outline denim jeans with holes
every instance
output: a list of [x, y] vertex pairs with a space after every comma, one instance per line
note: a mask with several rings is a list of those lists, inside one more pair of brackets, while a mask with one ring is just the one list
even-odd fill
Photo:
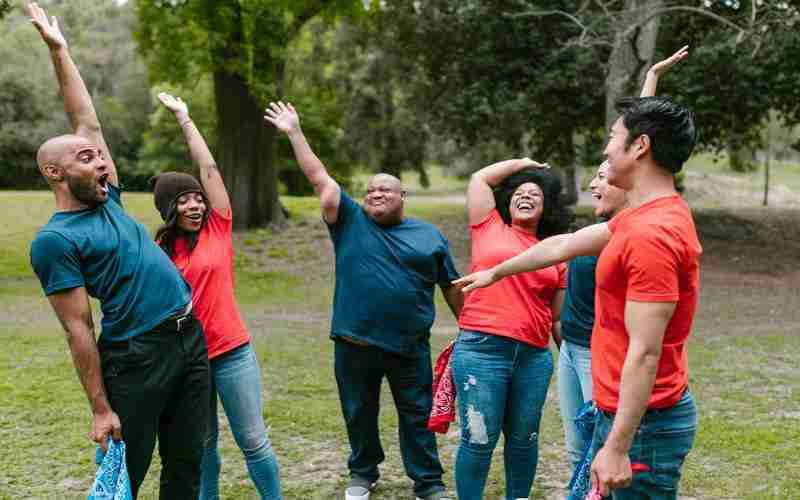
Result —
[[455, 345], [451, 360], [454, 380], [457, 390], [458, 415], [461, 426], [461, 440], [456, 456], [455, 470], [457, 491], [459, 500], [475, 500], [482, 499], [493, 452], [501, 432], [505, 438], [504, 455], [507, 499], [529, 498], [538, 462], [539, 429], [542, 411], [553, 370], [553, 359], [549, 350], [535, 347], [506, 337], [470, 331], [462, 331]]

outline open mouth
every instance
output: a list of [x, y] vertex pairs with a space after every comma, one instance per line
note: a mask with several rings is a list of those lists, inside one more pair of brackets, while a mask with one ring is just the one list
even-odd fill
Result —
[[196, 223], [200, 223], [202, 220], [203, 214], [201, 213], [195, 213], [187, 215], [186, 214], [186, 218], [190, 220], [191, 222]]
[[100, 188], [102, 194], [105, 195], [108, 193], [108, 180], [109, 174], [103, 174], [98, 178], [97, 182]]
[[535, 208], [532, 202], [525, 200], [517, 203], [517, 209], [521, 211], [531, 211]]

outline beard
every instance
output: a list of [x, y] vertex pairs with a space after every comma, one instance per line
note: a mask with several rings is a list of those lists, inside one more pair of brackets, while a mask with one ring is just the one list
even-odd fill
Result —
[[103, 202], [98, 199], [97, 190], [97, 182], [94, 178], [88, 179], [83, 179], [75, 177], [67, 176], [66, 181], [71, 194], [79, 201], [92, 207], [96, 207]]

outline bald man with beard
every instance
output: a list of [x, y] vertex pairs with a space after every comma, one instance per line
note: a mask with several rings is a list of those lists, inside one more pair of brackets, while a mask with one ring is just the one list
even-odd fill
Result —
[[[162, 464], [160, 499], [197, 499], [203, 444], [206, 433], [210, 381], [206, 347], [200, 324], [191, 313], [191, 290], [165, 253], [156, 245], [143, 226], [124, 213], [117, 172], [88, 93], [54, 17], [50, 20], [36, 3], [26, 5], [32, 21], [49, 48], [73, 133], [49, 139], [40, 148], [36, 157], [39, 169], [55, 195], [56, 212], [31, 243], [31, 264], [65, 332], [75, 368], [88, 399], [92, 415], [89, 437], [105, 450], [109, 438], [126, 441], [127, 465], [134, 498], [145, 478], [157, 437]], [[103, 313], [101, 334], [96, 341], [89, 296], [98, 299]]]
[[336, 255], [336, 279], [331, 337], [335, 342], [335, 374], [351, 447], [348, 465], [351, 477], [345, 493], [346, 500], [367, 500], [379, 476], [378, 466], [384, 459], [378, 428], [379, 401], [382, 379], [387, 377], [398, 413], [400, 447], [406, 472], [414, 482], [414, 494], [419, 499], [442, 499], [445, 491], [435, 437], [426, 427], [432, 404], [432, 375], [429, 338], [435, 314], [434, 293], [437, 283], [456, 319], [463, 305], [463, 298], [450, 283], [450, 277], [457, 276], [446, 239], [432, 224], [404, 216], [405, 193], [399, 179], [389, 174], [377, 174], [369, 180], [362, 206], [345, 194], [310, 148], [302, 132], [298, 115], [291, 104], [271, 103], [264, 119], [288, 135], [300, 167], [319, 196], [323, 218], [328, 226]]

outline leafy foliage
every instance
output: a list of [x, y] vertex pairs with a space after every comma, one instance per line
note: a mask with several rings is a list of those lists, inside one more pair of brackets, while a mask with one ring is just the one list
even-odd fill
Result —
[[[92, 95], [108, 142], [113, 152], [123, 180], [127, 187], [136, 187], [136, 177], [133, 173], [141, 140], [141, 132], [146, 126], [150, 104], [145, 67], [136, 54], [131, 32], [133, 13], [131, 5], [118, 5], [112, 0], [76, 0], [52, 5], [48, 12], [58, 18], [70, 44], [70, 50]], [[39, 145], [47, 138], [70, 131], [63, 108], [47, 50], [24, 13], [21, 9], [10, 11], [0, 28], [0, 61], [0, 114], [3, 118], [0, 128], [0, 187], [26, 187], [43, 186], [34, 159]]]

